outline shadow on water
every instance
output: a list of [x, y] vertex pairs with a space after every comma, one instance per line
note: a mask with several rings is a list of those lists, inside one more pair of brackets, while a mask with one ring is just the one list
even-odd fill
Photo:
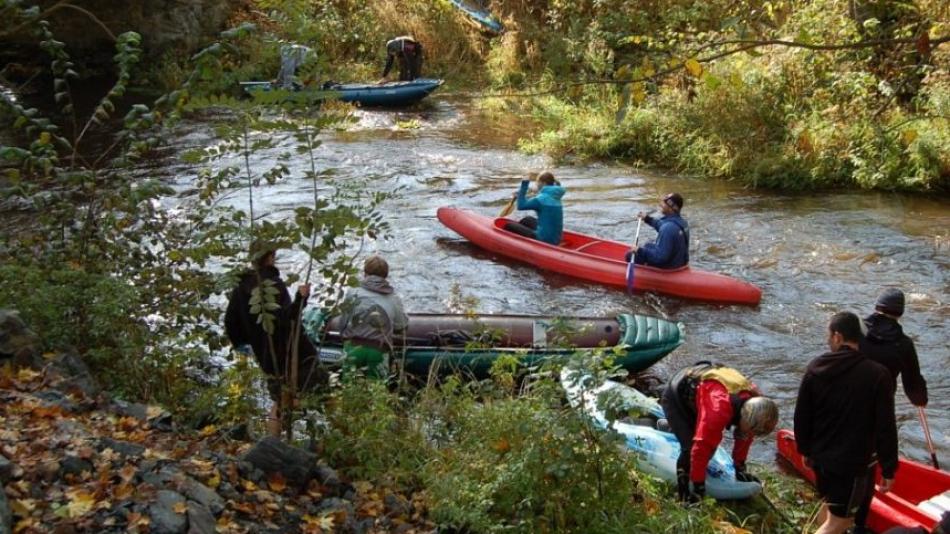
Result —
[[[909, 295], [903, 325], [916, 342], [932, 399], [929, 415], [942, 458], [950, 458], [950, 347], [950, 201], [926, 197], [857, 192], [824, 192], [792, 195], [747, 190], [726, 181], [705, 181], [618, 165], [594, 164], [565, 167], [513, 150], [510, 145], [524, 132], [517, 117], [484, 116], [463, 101], [441, 101], [436, 97], [428, 107], [394, 112], [359, 110], [356, 122], [343, 132], [328, 132], [317, 155], [319, 168], [335, 168], [339, 177], [369, 177], [372, 190], [403, 189], [402, 195], [384, 208], [394, 230], [391, 240], [369, 242], [363, 252], [384, 254], [390, 260], [392, 281], [412, 312], [445, 312], [453, 283], [478, 300], [479, 312], [575, 315], [612, 315], [626, 311], [661, 315], [686, 323], [687, 343], [656, 367], [660, 376], [700, 359], [715, 359], [735, 366], [752, 376], [762, 390], [779, 398], [783, 426], [790, 425], [799, 380], [807, 362], [824, 351], [827, 317], [840, 309], [867, 315], [882, 287], [900, 287]], [[654, 210], [660, 195], [676, 190], [686, 198], [684, 213], [692, 229], [691, 257], [694, 265], [750, 281], [763, 289], [763, 302], [756, 308], [702, 304], [651, 295], [629, 296], [622, 291], [579, 282], [494, 255], [464, 242], [435, 219], [436, 208], [450, 204], [488, 214], [498, 213], [527, 173], [550, 169], [565, 185], [565, 227], [626, 242], [633, 239], [636, 212]], [[304, 159], [290, 161], [292, 177], [268, 189], [257, 207], [277, 218], [289, 216], [293, 207], [310, 202]], [[897, 395], [902, 452], [913, 458], [926, 459], [923, 436], [914, 411], [902, 392]], [[206, 124], [185, 124], [175, 142], [181, 150], [209, 142]], [[168, 160], [165, 175], [183, 191], [193, 188], [194, 171]], [[260, 173], [286, 146], [255, 156], [255, 170]], [[772, 461], [773, 444], [759, 444], [752, 450], [758, 461]], [[287, 255], [282, 261], [285, 272], [303, 268], [303, 257]], [[644, 227], [642, 239], [652, 239], [654, 232]]]

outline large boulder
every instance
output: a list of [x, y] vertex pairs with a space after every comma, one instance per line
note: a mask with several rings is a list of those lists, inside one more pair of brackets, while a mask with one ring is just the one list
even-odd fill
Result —
[[273, 436], [269, 436], [262, 439], [250, 450], [246, 454], [242, 459], [266, 475], [278, 473], [290, 484], [299, 488], [303, 488], [314, 478], [318, 475], [317, 464], [318, 457], [311, 452], [292, 446]]
[[40, 338], [31, 330], [27, 326], [20, 316], [18, 310], [0, 309], [0, 360], [12, 358], [15, 364], [22, 366], [31, 366], [41, 352]]

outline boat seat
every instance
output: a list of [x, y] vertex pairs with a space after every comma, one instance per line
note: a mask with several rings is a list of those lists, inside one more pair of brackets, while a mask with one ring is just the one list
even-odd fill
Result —
[[941, 518], [944, 513], [950, 512], [950, 490], [949, 490], [941, 494], [936, 495], [919, 503], [918, 507], [927, 514], [937, 519]]
[[577, 252], [579, 252], [593, 245], [598, 244], [604, 242], [600, 240], [595, 240], [590, 242], [586, 243], [575, 249], [573, 249]]

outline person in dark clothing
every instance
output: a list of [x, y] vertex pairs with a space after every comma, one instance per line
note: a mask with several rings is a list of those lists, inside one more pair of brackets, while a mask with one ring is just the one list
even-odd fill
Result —
[[388, 75], [392, 68], [394, 63], [398, 61], [399, 77], [399, 81], [412, 81], [421, 76], [421, 70], [423, 62], [423, 52], [422, 45], [410, 36], [401, 36], [388, 41], [386, 45], [387, 53], [387, 58], [382, 77], [379, 83], [385, 82]]
[[680, 213], [684, 203], [682, 196], [677, 193], [670, 193], [661, 200], [660, 207], [663, 217], [655, 218], [642, 212], [637, 216], [656, 230], [658, 234], [657, 239], [653, 242], [640, 247], [634, 246], [624, 257], [628, 263], [633, 256], [635, 264], [652, 266], [663, 269], [675, 269], [687, 265], [689, 261], [689, 229], [687, 221], [681, 217]]
[[537, 218], [530, 216], [522, 218], [519, 222], [507, 222], [505, 229], [512, 232], [556, 246], [560, 244], [563, 232], [563, 208], [561, 200], [567, 190], [559, 184], [552, 173], [545, 172], [537, 177], [538, 194], [531, 198], [526, 198], [530, 180], [523, 180], [518, 191], [515, 195], [518, 210], [532, 210], [537, 212]]
[[891, 288], [885, 290], [879, 297], [875, 306], [875, 312], [863, 320], [868, 332], [859, 345], [860, 352], [889, 370], [894, 381], [895, 391], [897, 376], [901, 377], [905, 393], [914, 406], [925, 407], [928, 402], [927, 384], [920, 371], [919, 362], [914, 343], [909, 337], [904, 334], [898, 320], [903, 315], [905, 299], [902, 291]]
[[824, 501], [819, 519], [822, 523], [818, 534], [841, 534], [851, 526], [852, 518], [874, 490], [874, 465], [879, 462], [883, 478], [881, 492], [890, 490], [898, 463], [897, 433], [894, 412], [893, 381], [887, 369], [860, 353], [858, 347], [862, 336], [859, 317], [851, 313], [843, 312], [834, 315], [829, 322], [827, 343], [831, 351], [816, 358], [809, 363], [800, 385], [794, 416], [794, 430], [798, 450], [816, 473], [816, 486]]
[[[305, 305], [310, 292], [310, 284], [301, 284], [293, 301], [276, 265], [276, 246], [257, 239], [251, 246], [252, 269], [242, 274], [236, 288], [231, 292], [225, 316], [225, 331], [232, 345], [237, 349], [249, 345], [256, 361], [267, 377], [268, 390], [274, 402], [268, 426], [272, 433], [279, 433], [279, 405], [282, 385], [289, 382], [288, 369], [292, 354], [292, 340], [296, 322], [300, 320], [300, 312]], [[308, 390], [326, 381], [326, 374], [319, 364], [318, 352], [300, 328], [298, 340], [298, 390]], [[280, 307], [273, 311], [273, 333], [269, 336], [260, 320], [260, 314], [253, 312], [251, 302], [254, 291], [259, 284], [276, 289], [276, 304]]]
[[771, 399], [760, 396], [754, 384], [734, 369], [708, 362], [700, 362], [675, 374], [665, 389], [661, 399], [661, 403], [672, 431], [679, 441], [681, 449], [677, 462], [677, 489], [680, 500], [693, 502], [701, 499], [705, 494], [706, 469], [718, 446], [726, 429], [734, 428], [733, 458], [736, 468], [736, 478], [741, 481], [759, 481], [747, 471], [745, 462], [754, 437], [768, 435], [775, 427], [778, 420], [778, 408]]

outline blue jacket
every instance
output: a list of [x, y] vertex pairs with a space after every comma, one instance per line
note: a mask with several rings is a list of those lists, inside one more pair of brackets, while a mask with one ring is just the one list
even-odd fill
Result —
[[517, 205], [517, 210], [535, 210], [538, 214], [538, 225], [535, 233], [536, 239], [556, 246], [560, 244], [563, 230], [563, 213], [561, 199], [566, 192], [565, 188], [555, 185], [544, 186], [537, 195], [529, 199], [525, 198], [529, 185], [529, 180], [523, 180], [518, 192]]
[[689, 232], [688, 223], [678, 214], [674, 213], [658, 219], [648, 216], [644, 218], [645, 222], [657, 230], [658, 236], [655, 241], [638, 248], [637, 255], [638, 263], [665, 269], [673, 269], [687, 265], [689, 261], [688, 249], [689, 245]]

